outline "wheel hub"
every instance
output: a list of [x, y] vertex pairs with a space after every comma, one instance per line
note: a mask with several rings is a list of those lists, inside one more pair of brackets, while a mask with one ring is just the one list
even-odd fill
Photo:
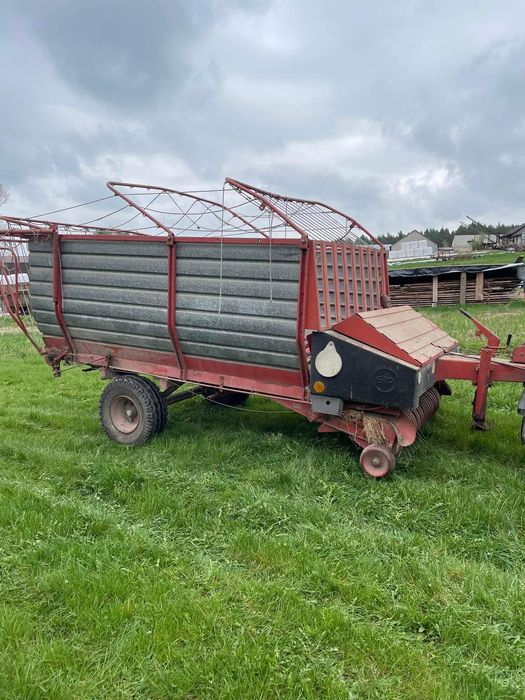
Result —
[[395, 457], [391, 448], [385, 445], [372, 444], [364, 448], [361, 454], [360, 461], [362, 467], [365, 473], [375, 478], [381, 478], [386, 476], [395, 468]]
[[116, 429], [123, 433], [129, 434], [135, 430], [139, 424], [139, 413], [138, 408], [134, 401], [129, 397], [125, 396], [121, 396], [114, 399], [112, 403], [110, 413], [112, 421]]

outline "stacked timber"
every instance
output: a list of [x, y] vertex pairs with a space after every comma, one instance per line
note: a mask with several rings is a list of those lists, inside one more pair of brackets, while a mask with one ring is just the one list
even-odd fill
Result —
[[393, 306], [408, 304], [414, 306], [435, 306], [471, 303], [480, 303], [503, 304], [523, 297], [523, 280], [525, 268], [522, 264], [503, 267], [454, 272], [446, 271], [429, 274], [429, 268], [424, 268], [421, 275], [418, 270], [410, 270], [410, 276], [404, 277], [399, 275], [400, 271], [390, 276], [390, 298]]

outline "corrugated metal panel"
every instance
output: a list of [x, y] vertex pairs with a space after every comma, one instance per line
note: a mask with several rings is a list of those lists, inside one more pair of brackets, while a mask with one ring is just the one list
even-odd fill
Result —
[[[184, 354], [295, 369], [298, 365], [296, 345], [296, 319], [301, 251], [294, 245], [282, 246], [205, 243], [180, 243], [176, 249], [177, 271], [177, 329]], [[84, 339], [103, 343], [172, 351], [173, 347], [167, 326], [167, 272], [168, 250], [165, 242], [87, 240], [83, 241], [62, 239], [61, 246], [64, 318], [73, 339]], [[52, 280], [52, 248], [50, 239], [32, 241], [30, 248], [31, 289], [34, 314], [41, 331], [49, 335], [62, 336], [54, 312]]]
[[[72, 338], [90, 340], [104, 343], [171, 351], [172, 345], [166, 323], [167, 295], [167, 250], [164, 242], [154, 243], [86, 240], [82, 241], [62, 239], [61, 250], [64, 318]], [[40, 239], [30, 243], [31, 289], [33, 313], [41, 331], [54, 336], [62, 335], [54, 313], [52, 279], [52, 245], [50, 239]]]
[[296, 343], [296, 321], [301, 251], [295, 245], [285, 246], [197, 243], [182, 243], [177, 245], [177, 327], [183, 352], [192, 355], [213, 357], [290, 368], [298, 367]]

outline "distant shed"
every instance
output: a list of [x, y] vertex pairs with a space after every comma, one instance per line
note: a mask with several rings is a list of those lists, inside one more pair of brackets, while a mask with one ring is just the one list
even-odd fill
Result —
[[524, 223], [499, 236], [499, 242], [501, 246], [506, 247], [514, 247], [520, 249], [525, 249], [525, 223]]
[[472, 234], [456, 234], [453, 239], [452, 244], [453, 249], [458, 252], [472, 251], [472, 242], [475, 240], [476, 236]]
[[389, 253], [389, 260], [424, 258], [431, 258], [435, 256], [437, 252], [438, 246], [424, 236], [418, 230], [414, 230], [391, 245]]

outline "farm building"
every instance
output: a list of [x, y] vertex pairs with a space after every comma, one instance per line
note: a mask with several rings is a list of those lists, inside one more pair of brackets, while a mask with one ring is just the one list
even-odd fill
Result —
[[437, 245], [428, 239], [417, 230], [413, 230], [391, 246], [389, 254], [389, 260], [417, 258], [431, 258], [435, 256], [437, 252]]
[[499, 242], [501, 247], [513, 247], [519, 249], [525, 249], [525, 223], [524, 223], [499, 236]]
[[453, 239], [452, 245], [453, 249], [457, 252], [470, 252], [472, 249], [472, 243], [476, 237], [474, 234], [470, 233], [471, 234], [456, 234]]

